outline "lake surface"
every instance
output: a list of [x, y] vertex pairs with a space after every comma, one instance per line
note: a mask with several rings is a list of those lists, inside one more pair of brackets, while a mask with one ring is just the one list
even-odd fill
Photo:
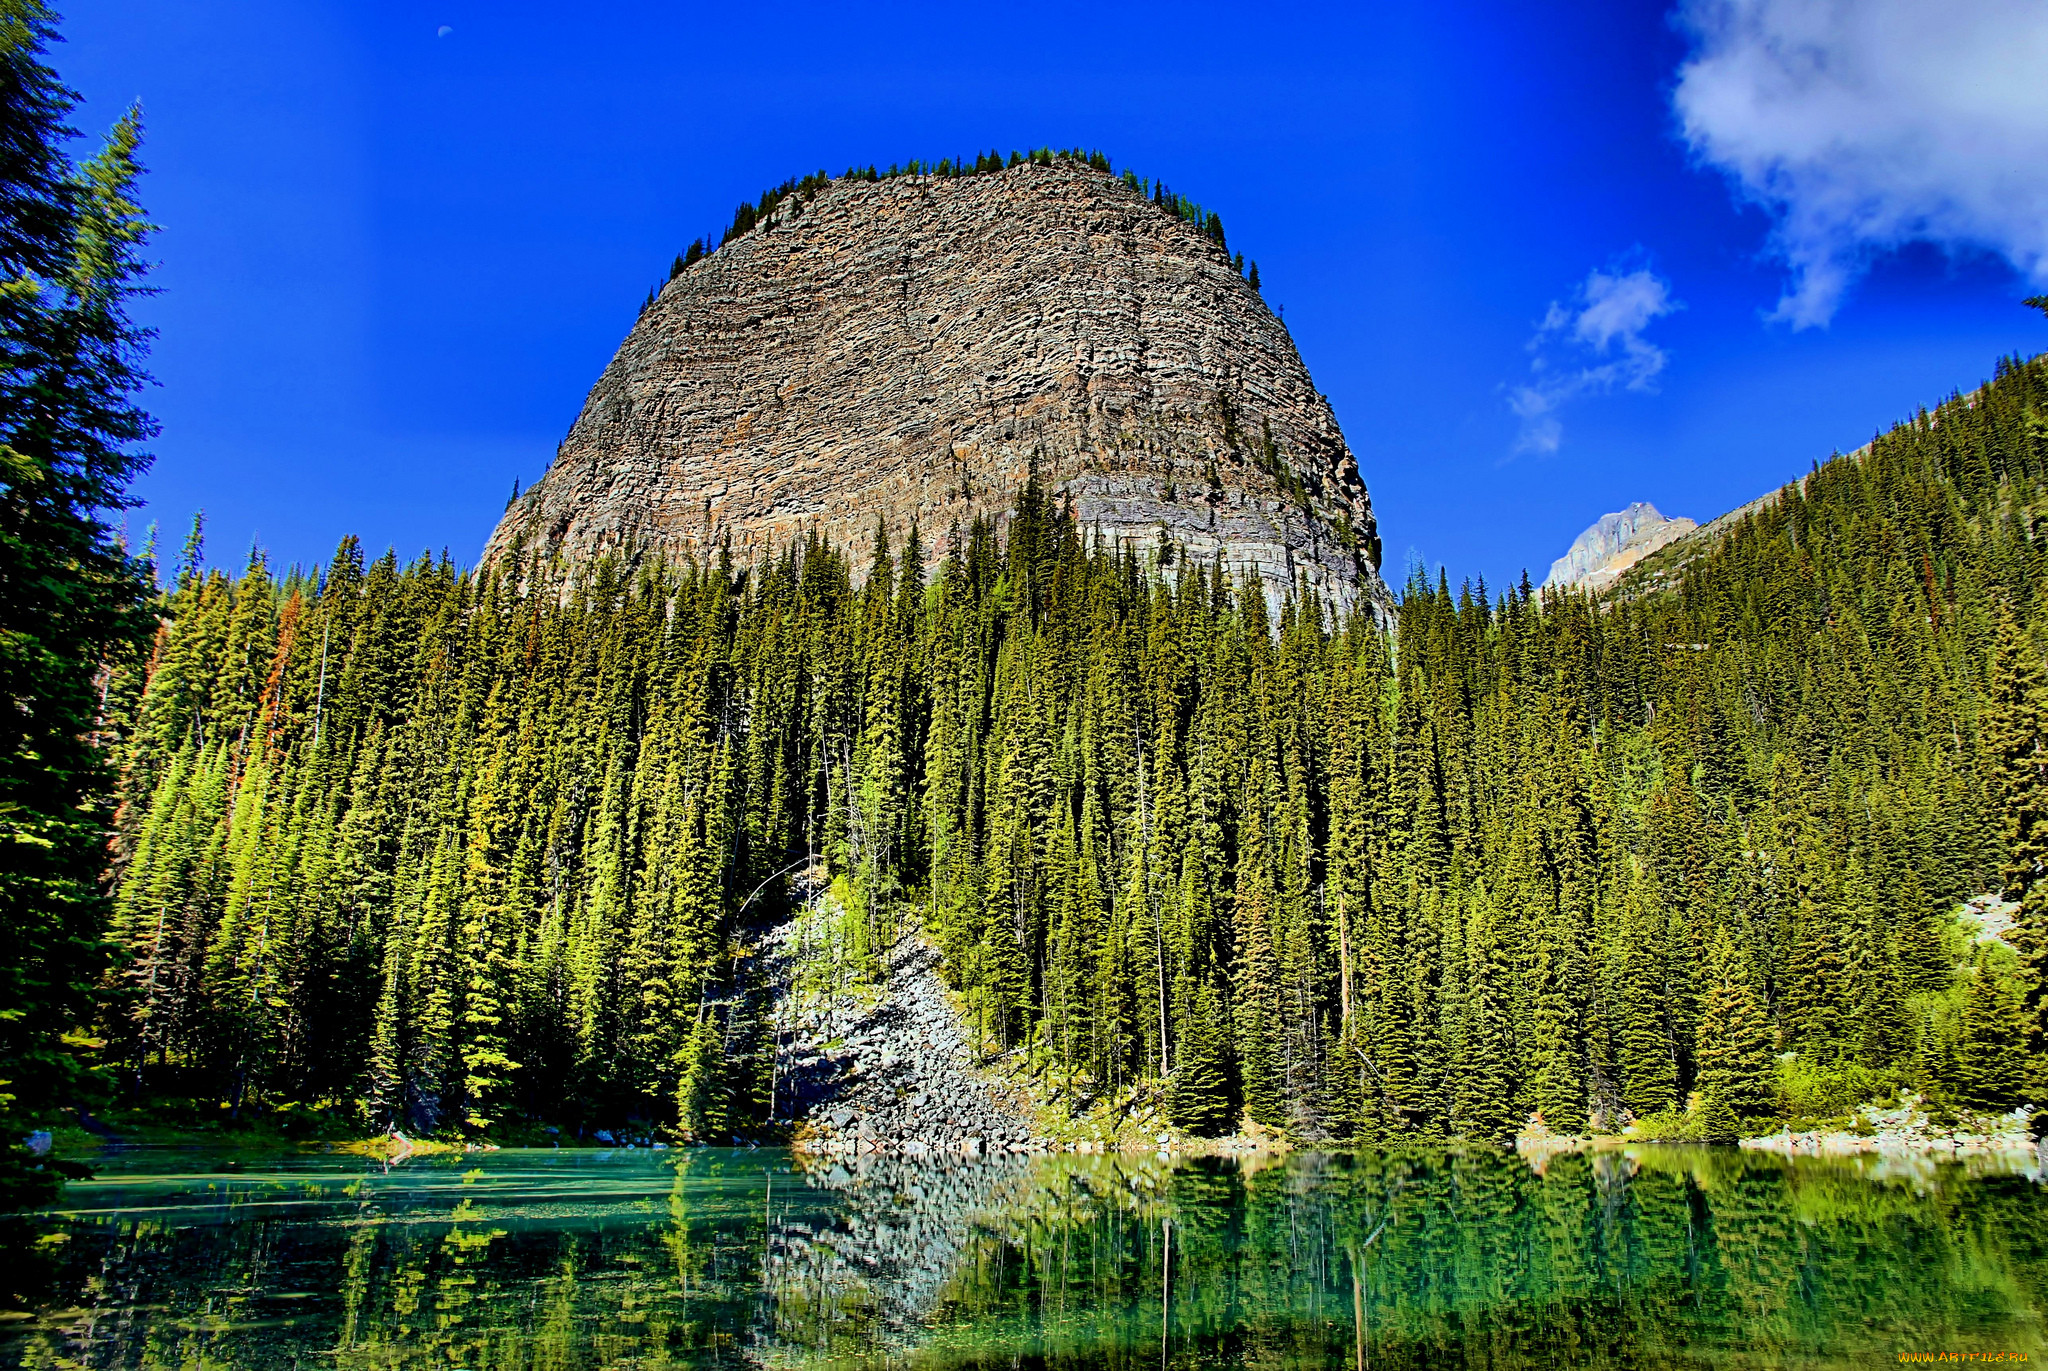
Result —
[[1294, 1156], [1260, 1162], [1071, 1156], [964, 1161], [807, 1162], [780, 1151], [507, 1151], [386, 1166], [354, 1158], [302, 1155], [226, 1164], [198, 1152], [125, 1152], [68, 1192], [58, 1305], [31, 1324], [0, 1328], [0, 1365], [183, 1368], [543, 1368], [804, 1365], [1025, 1368], [1808, 1367], [1899, 1365], [1902, 1353], [2048, 1354], [2048, 1191], [2028, 1175], [1931, 1163], [1769, 1158], [1727, 1150], [1643, 1149], [1530, 1163], [1490, 1152]]

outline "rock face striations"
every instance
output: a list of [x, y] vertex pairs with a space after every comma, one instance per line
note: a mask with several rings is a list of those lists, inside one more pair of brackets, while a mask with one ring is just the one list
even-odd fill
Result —
[[1190, 555], [1261, 576], [1272, 600], [1302, 579], [1330, 606], [1391, 603], [1377, 572], [1381, 546], [1367, 494], [1327, 401], [1316, 390], [1286, 330], [1215, 242], [1126, 183], [1080, 163], [1060, 162], [973, 176], [832, 181], [676, 275], [647, 307], [590, 395], [545, 477], [510, 506], [485, 551], [586, 559], [613, 549], [701, 555], [728, 543], [742, 561], [816, 532], [847, 550], [863, 570], [878, 518], [899, 550], [914, 523], [930, 561], [979, 514], [1001, 520], [1033, 469], [1095, 536], [1152, 554], [1164, 534]]
[[1555, 561], [1543, 584], [1545, 588], [1576, 588], [1599, 593], [1611, 587], [1621, 575], [1645, 556], [1696, 530], [1696, 522], [1686, 517], [1666, 518], [1651, 504], [1640, 501], [1619, 512], [1604, 515], [1577, 537], [1565, 555]]

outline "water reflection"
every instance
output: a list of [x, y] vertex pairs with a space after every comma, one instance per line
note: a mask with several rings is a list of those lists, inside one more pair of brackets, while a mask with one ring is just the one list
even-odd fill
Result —
[[1962, 1167], [1651, 1149], [1549, 1159], [1541, 1170], [1491, 1152], [1296, 1156], [1259, 1162], [1092, 1157], [798, 1163], [779, 1152], [510, 1152], [385, 1167], [300, 1156], [235, 1175], [213, 1175], [200, 1159], [124, 1158], [72, 1194], [59, 1307], [0, 1335], [0, 1365], [117, 1367], [644, 1367], [815, 1363], [1009, 1367], [1850, 1366], [1919, 1351], [2043, 1352], [2040, 1317], [2048, 1291], [2048, 1197], [2028, 1176]]

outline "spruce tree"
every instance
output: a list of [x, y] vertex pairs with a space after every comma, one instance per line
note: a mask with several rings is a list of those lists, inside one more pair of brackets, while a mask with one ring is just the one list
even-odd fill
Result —
[[1879, 1072], [1911, 1050], [1914, 1029], [1906, 1007], [1908, 989], [1896, 944], [1879, 908], [1877, 898], [1860, 864], [1852, 858], [1843, 877], [1835, 909], [1845, 932], [1848, 949], [1846, 981], [1850, 1003], [1849, 1022], [1843, 1035], [1844, 1043], [1864, 1063]]
[[1234, 971], [1235, 1056], [1240, 1065], [1244, 1110], [1250, 1118], [1276, 1129], [1287, 1122], [1279, 1057], [1280, 1040], [1279, 992], [1272, 934], [1274, 898], [1268, 867], [1263, 823], [1255, 812], [1247, 821], [1236, 885]]
[[1176, 1126], [1200, 1137], [1228, 1132], [1231, 1124], [1230, 1102], [1220, 1039], [1224, 1015], [1222, 997], [1213, 982], [1206, 982], [1198, 989], [1182, 1038], [1176, 1068], [1168, 1087], [1168, 1114]]
[[1941, 922], [1917, 874], [1909, 872], [1897, 896], [1898, 919], [1895, 940], [1897, 962], [1904, 987], [1909, 994], [1945, 989], [1954, 979], [1954, 965], [1942, 932]]
[[2037, 655], [2011, 614], [2001, 606], [1983, 729], [2001, 808], [2001, 834], [2006, 852], [2001, 878], [2007, 896], [2020, 902], [2013, 940], [2023, 959], [2025, 975], [2022, 1005], [2023, 1038], [2036, 1090], [2048, 1090], [2048, 687]]
[[1523, 1122], [1514, 1108], [1512, 1068], [1515, 1052], [1511, 1013], [1512, 961], [1499, 933], [1499, 918], [1483, 885], [1474, 891], [1466, 939], [1467, 971], [1463, 1054], [1454, 1065], [1459, 1098], [1454, 1108], [1454, 1127], [1468, 1136], [1497, 1143], [1510, 1143]]
[[131, 398], [141, 385], [145, 335], [126, 316], [144, 270], [138, 251], [151, 230], [134, 201], [141, 118], [132, 109], [117, 122], [97, 156], [75, 168], [63, 152], [74, 98], [42, 60], [55, 20], [38, 0], [0, 3], [0, 699], [0, 1006], [0, 1211], [34, 1204], [52, 1191], [60, 1166], [26, 1152], [18, 1140], [81, 1090], [81, 1066], [66, 1035], [89, 1021], [106, 909], [98, 886], [111, 784], [100, 744], [98, 673], [145, 632], [144, 570], [120, 545], [103, 517], [126, 504], [126, 486], [146, 463], [135, 447], [155, 429]]
[[1980, 951], [1967, 982], [1949, 1085], [1958, 1103], [1976, 1110], [2001, 1111], [2011, 1108], [2018, 1100], [2023, 1085], [2025, 1066], [2022, 1025], [2016, 1006], [2000, 976]]
[[1667, 999], [1657, 955], [1661, 920], [1642, 872], [1631, 871], [1622, 920], [1616, 932], [1614, 983], [1616, 1063], [1621, 1075], [1623, 1100], [1629, 1110], [1639, 1117], [1673, 1108], [1677, 1102], [1677, 1062], [1663, 1012]]
[[1763, 1006], [1751, 983], [1748, 961], [1725, 934], [1715, 950], [1712, 980], [1704, 1001], [1698, 1048], [1698, 1086], [1702, 1095], [1739, 1119], [1761, 1118], [1772, 1111], [1772, 1034]]

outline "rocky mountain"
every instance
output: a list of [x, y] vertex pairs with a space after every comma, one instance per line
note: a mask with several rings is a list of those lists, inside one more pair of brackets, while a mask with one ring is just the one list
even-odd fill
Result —
[[1618, 512], [1606, 514], [1579, 535], [1565, 555], [1553, 563], [1543, 587], [1581, 589], [1598, 593], [1610, 587], [1626, 570], [1650, 554], [1695, 530], [1697, 526], [1689, 517], [1666, 518], [1651, 504], [1639, 501]]
[[702, 554], [728, 543], [743, 560], [817, 531], [865, 561], [879, 520], [897, 548], [915, 524], [928, 562], [943, 556], [950, 531], [983, 514], [1000, 520], [1033, 470], [1097, 537], [1152, 553], [1165, 534], [1190, 555], [1261, 576], [1273, 601], [1300, 578], [1331, 606], [1392, 605], [1377, 570], [1381, 547], [1368, 495], [1327, 400], [1316, 390], [1286, 329], [1218, 242], [1128, 181], [1063, 158], [975, 175], [833, 179], [790, 198], [757, 225], [676, 274], [653, 298], [596, 384], [546, 475], [508, 508], [485, 552], [591, 557], [610, 549]]

